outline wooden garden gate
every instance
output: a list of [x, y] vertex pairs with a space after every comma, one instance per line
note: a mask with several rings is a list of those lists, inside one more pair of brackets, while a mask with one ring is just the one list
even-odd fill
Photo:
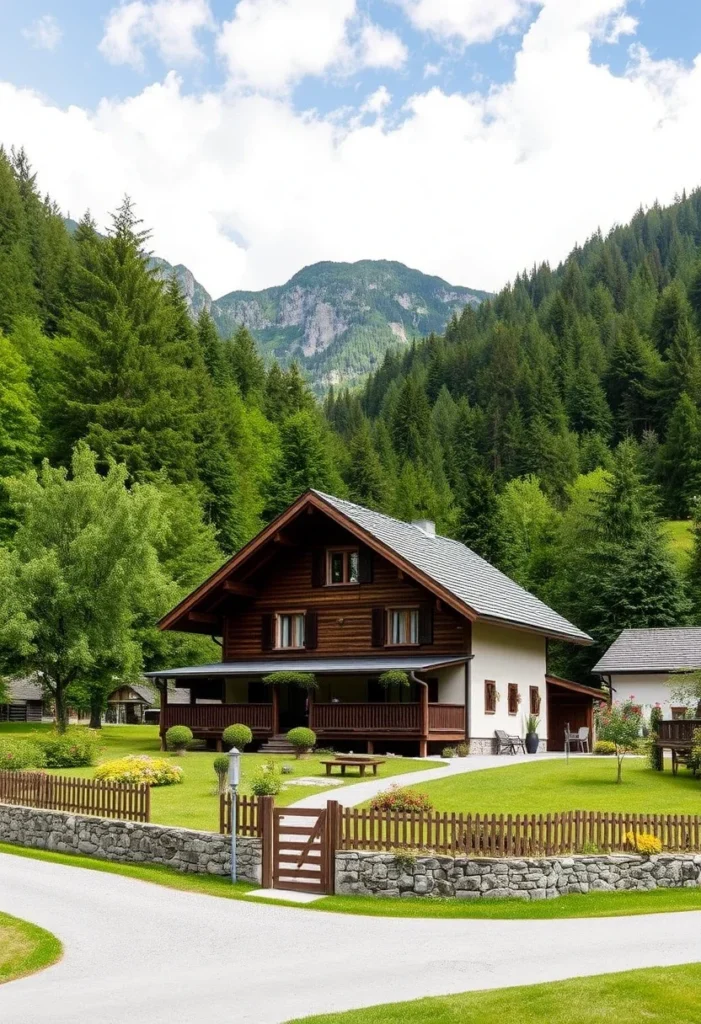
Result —
[[335, 854], [338, 843], [339, 822], [338, 805], [337, 801], [330, 801], [325, 808], [312, 809], [302, 808], [274, 808], [272, 816], [272, 887], [318, 894], [330, 894], [334, 893], [335, 871]]

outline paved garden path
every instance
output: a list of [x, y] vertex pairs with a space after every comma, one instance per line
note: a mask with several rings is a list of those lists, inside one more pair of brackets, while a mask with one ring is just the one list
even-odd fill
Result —
[[[565, 758], [565, 753], [550, 752], [537, 755], [477, 755], [450, 759], [442, 767], [429, 769], [404, 775], [385, 777], [379, 775], [350, 786], [338, 787], [313, 794], [290, 805], [296, 808], [316, 808], [325, 806], [328, 800], [336, 800], [343, 806], [358, 806], [393, 785], [407, 786], [425, 782], [436, 781], [450, 776], [492, 768], [501, 768], [523, 763], [535, 763], [547, 759]], [[576, 758], [588, 755], [569, 755]], [[339, 776], [336, 770], [334, 777]], [[382, 773], [382, 765], [378, 770]], [[350, 773], [358, 770], [350, 769]]]
[[338, 1011], [396, 1000], [529, 983], [636, 968], [701, 961], [701, 912], [596, 920], [496, 921], [366, 918], [237, 901], [177, 891], [120, 876], [0, 854], [0, 910], [33, 921], [57, 934], [66, 947], [63, 961], [39, 974], [0, 986], [0, 1020], [5, 1024], [75, 1024], [75, 1020], [114, 1024], [207, 1024], [213, 1021], [234, 1021], [238, 1024], [274, 1024], [305, 1014]]

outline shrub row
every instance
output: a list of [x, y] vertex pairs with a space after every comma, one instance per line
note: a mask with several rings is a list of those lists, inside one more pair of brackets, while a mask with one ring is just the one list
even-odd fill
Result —
[[44, 768], [67, 768], [91, 766], [95, 761], [99, 745], [99, 738], [95, 732], [87, 729], [77, 728], [67, 730], [65, 734], [51, 733], [31, 739], [0, 737], [0, 770], [26, 770]]

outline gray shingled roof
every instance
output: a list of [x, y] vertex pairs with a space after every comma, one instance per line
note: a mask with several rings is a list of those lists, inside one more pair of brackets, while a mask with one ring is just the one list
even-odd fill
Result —
[[42, 686], [34, 675], [29, 677], [19, 678], [12, 679], [8, 681], [8, 688], [11, 702], [32, 701], [43, 701], [43, 695]]
[[315, 491], [318, 496], [451, 593], [475, 612], [480, 618], [530, 627], [547, 635], [586, 643], [592, 641], [589, 636], [460, 542], [440, 536], [431, 537], [417, 527], [330, 495]]
[[622, 672], [670, 672], [680, 669], [701, 668], [701, 627], [677, 627], [673, 628], [654, 628], [624, 629], [591, 671], [598, 674]]

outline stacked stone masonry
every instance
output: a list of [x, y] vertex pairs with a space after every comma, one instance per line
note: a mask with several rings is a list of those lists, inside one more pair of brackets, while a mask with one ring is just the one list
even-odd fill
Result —
[[602, 855], [521, 859], [472, 859], [441, 856], [398, 857], [394, 854], [362, 852], [339, 852], [336, 856], [336, 893], [399, 897], [407, 896], [450, 897], [461, 899], [500, 898], [546, 899], [576, 893], [678, 887], [697, 887], [701, 885], [701, 855], [663, 855], [648, 857], [633, 855]]
[[[118, 821], [46, 810], [4, 805], [0, 805], [0, 841], [35, 848], [68, 853], [79, 853], [112, 861], [164, 865], [182, 872], [229, 876], [231, 839], [219, 834], [166, 826]], [[261, 839], [240, 836], [237, 841], [237, 878], [261, 884]]]

